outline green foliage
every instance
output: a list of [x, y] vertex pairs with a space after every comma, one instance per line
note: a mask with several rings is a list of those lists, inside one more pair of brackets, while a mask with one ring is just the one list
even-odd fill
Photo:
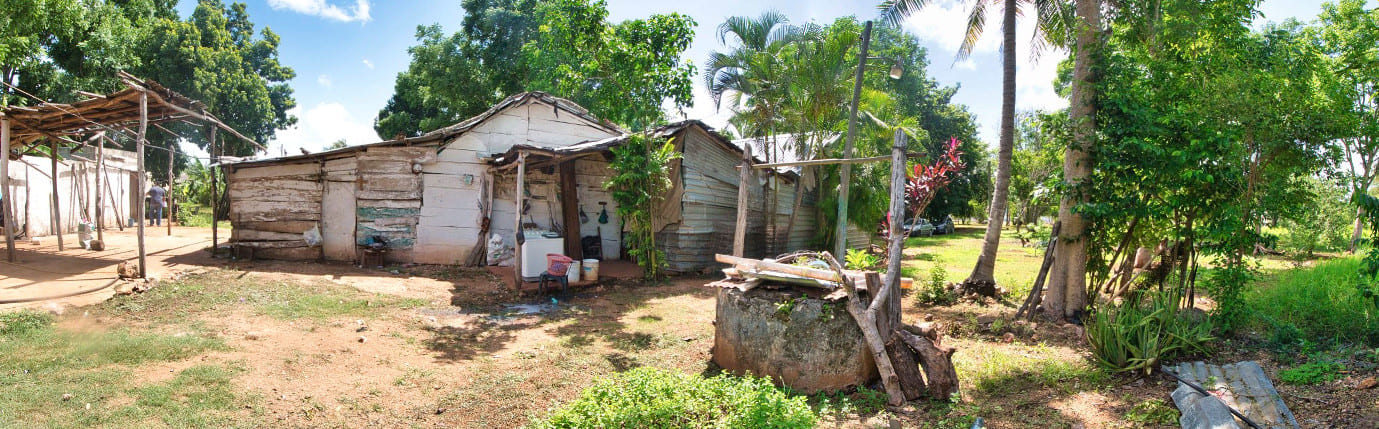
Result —
[[1214, 323], [1224, 332], [1232, 332], [1248, 323], [1250, 315], [1244, 296], [1248, 288], [1254, 285], [1254, 281], [1257, 277], [1255, 268], [1251, 262], [1243, 259], [1233, 260], [1229, 258], [1217, 261], [1217, 265], [1206, 279], [1204, 290], [1212, 297], [1216, 304], [1211, 314]]
[[565, 0], [546, 2], [527, 0], [463, 0], [462, 6], [466, 13], [461, 30], [447, 37], [438, 24], [417, 27], [417, 45], [408, 49], [413, 59], [407, 70], [398, 75], [393, 96], [379, 113], [375, 128], [382, 137], [418, 135], [479, 114], [503, 98], [524, 90], [539, 90], [570, 99], [589, 109], [595, 116], [639, 130], [662, 119], [661, 107], [666, 100], [681, 108], [690, 105], [694, 67], [681, 58], [693, 35], [694, 21], [686, 15], [670, 13], [616, 23], [608, 22], [606, 4], [599, 0]]
[[739, 377], [723, 374], [709, 378], [642, 366], [600, 381], [587, 388], [573, 401], [555, 410], [545, 419], [532, 424], [531, 428], [594, 428], [617, 427], [666, 428], [696, 427], [755, 428], [812, 428], [818, 421], [803, 396], [789, 396], [765, 378]]
[[918, 290], [915, 295], [916, 302], [921, 305], [933, 305], [940, 306], [953, 304], [957, 299], [957, 294], [948, 288], [947, 272], [943, 265], [935, 263], [930, 270], [928, 280], [916, 279]]
[[1309, 177], [1298, 183], [1300, 200], [1278, 208], [1283, 217], [1279, 223], [1282, 229], [1279, 235], [1279, 243], [1282, 250], [1301, 259], [1309, 258], [1317, 251], [1343, 251], [1349, 247], [1354, 221], [1355, 207], [1347, 202], [1346, 188], [1330, 181]]
[[656, 140], [640, 135], [628, 136], [628, 142], [613, 149], [614, 159], [609, 163], [614, 175], [603, 186], [612, 192], [612, 197], [618, 204], [617, 211], [625, 226], [624, 243], [639, 265], [643, 268], [644, 276], [649, 279], [656, 279], [661, 276], [666, 263], [663, 251], [658, 248], [655, 241], [656, 215], [664, 202], [665, 191], [671, 186], [669, 174], [670, 163], [680, 156], [672, 139], [656, 146]]
[[1162, 399], [1148, 399], [1140, 402], [1133, 406], [1131, 410], [1126, 413], [1125, 417], [1129, 422], [1142, 424], [1172, 425], [1178, 422], [1180, 414], [1176, 408]]
[[1185, 317], [1180, 311], [1178, 291], [1169, 290], [1162, 292], [1133, 292], [1121, 305], [1102, 305], [1092, 312], [1085, 326], [1087, 338], [1096, 362], [1104, 368], [1118, 372], [1139, 371], [1152, 371], [1160, 363], [1176, 357], [1198, 352], [1206, 352], [1207, 343], [1211, 340], [1211, 325], [1205, 321], [1197, 322]]
[[869, 270], [875, 268], [883, 262], [881, 257], [865, 250], [853, 248], [854, 249], [848, 249], [845, 258], [845, 264], [847, 269], [854, 270]]
[[1245, 295], [1249, 312], [1254, 315], [1256, 326], [1267, 331], [1270, 343], [1283, 352], [1300, 344], [1305, 339], [1323, 344], [1338, 343], [1365, 344], [1379, 347], [1379, 316], [1368, 303], [1368, 299], [1354, 285], [1363, 282], [1362, 270], [1368, 263], [1354, 256], [1321, 261], [1314, 266], [1280, 272], [1259, 287], [1250, 289]]
[[8, 336], [11, 335], [25, 335], [31, 332], [47, 329], [53, 323], [53, 318], [50, 314], [31, 310], [16, 311], [0, 313], [0, 335]]
[[1298, 384], [1307, 385], [1316, 384], [1333, 381], [1340, 378], [1340, 371], [1344, 370], [1344, 366], [1338, 363], [1318, 361], [1313, 361], [1291, 368], [1278, 371], [1280, 381], [1290, 384]]

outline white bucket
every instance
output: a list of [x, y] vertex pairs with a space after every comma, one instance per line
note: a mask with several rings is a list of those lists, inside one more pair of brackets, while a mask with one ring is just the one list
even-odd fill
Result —
[[570, 263], [567, 272], [567, 283], [575, 283], [580, 280], [581, 268], [581, 261], [575, 260]]
[[594, 281], [598, 280], [599, 259], [583, 259], [583, 281]]

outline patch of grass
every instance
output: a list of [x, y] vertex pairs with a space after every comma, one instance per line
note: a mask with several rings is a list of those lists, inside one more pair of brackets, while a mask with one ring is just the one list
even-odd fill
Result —
[[855, 392], [847, 393], [840, 391], [816, 394], [810, 397], [810, 402], [815, 412], [821, 415], [832, 415], [841, 418], [851, 414], [872, 414], [884, 411], [888, 398], [884, 392], [863, 387], [859, 387]]
[[1054, 350], [1046, 345], [1041, 344], [1031, 347], [1008, 348], [1004, 347], [991, 347], [973, 348], [964, 352], [970, 354], [962, 359], [954, 359], [959, 378], [966, 385], [975, 386], [978, 392], [993, 396], [1014, 394], [1040, 388], [1048, 388], [1070, 393], [1105, 386], [1110, 379], [1108, 373], [1082, 360], [1071, 361], [1059, 359]]
[[1254, 326], [1266, 331], [1266, 337], [1280, 347], [1306, 337], [1323, 344], [1346, 343], [1379, 346], [1379, 315], [1361, 294], [1356, 286], [1360, 280], [1359, 271], [1362, 265], [1360, 258], [1352, 256], [1321, 261], [1312, 267], [1281, 271], [1262, 285], [1246, 291], [1245, 298], [1251, 313], [1255, 314]]
[[1280, 381], [1291, 384], [1310, 385], [1333, 381], [1340, 378], [1340, 371], [1344, 370], [1344, 366], [1338, 363], [1318, 360], [1287, 369], [1280, 370], [1278, 374]]
[[[970, 273], [980, 255], [985, 225], [959, 225], [954, 233], [928, 237], [915, 237], [906, 239], [904, 267], [915, 269], [906, 275], [921, 281], [928, 276], [924, 275], [937, 266], [942, 267], [951, 277], [948, 281], [961, 282]], [[1029, 290], [1042, 262], [1043, 250], [1022, 247], [1013, 230], [1003, 230], [996, 260], [996, 280], [1014, 296], [1021, 296]]]
[[585, 390], [573, 402], [554, 410], [546, 419], [533, 423], [532, 428], [593, 428], [616, 427], [669, 428], [694, 427], [744, 427], [811, 428], [818, 421], [803, 396], [791, 396], [773, 385], [768, 378], [736, 377], [726, 374], [705, 378], [676, 371], [651, 368], [636, 368], [615, 376], [601, 380]]
[[31, 310], [20, 310], [22, 311], [0, 313], [0, 336], [21, 336], [29, 333], [46, 329], [52, 324], [54, 318], [48, 313]]
[[1172, 425], [1178, 422], [1180, 414], [1174, 406], [1170, 405], [1165, 401], [1161, 399], [1148, 399], [1140, 402], [1133, 406], [1125, 415], [1126, 420], [1133, 423], [1144, 424]]
[[327, 283], [267, 282], [228, 270], [216, 270], [210, 272], [188, 276], [172, 282], [164, 282], [142, 294], [117, 297], [101, 305], [105, 310], [135, 318], [174, 321], [186, 320], [193, 314], [243, 306], [251, 307], [254, 312], [282, 320], [308, 318], [320, 320], [335, 317], [373, 315], [380, 308], [406, 308], [427, 305], [426, 300], [402, 298], [379, 294], [365, 294], [346, 286]]
[[235, 416], [234, 411], [253, 398], [239, 398], [228, 381], [237, 370], [216, 366], [196, 366], [186, 369], [170, 381], [146, 385], [132, 370], [142, 364], [182, 360], [226, 347], [221, 339], [201, 334], [177, 334], [137, 333], [124, 330], [101, 332], [73, 332], [54, 328], [45, 316], [7, 314], [2, 317], [7, 328], [0, 336], [0, 386], [5, 386], [5, 394], [0, 396], [0, 421], [56, 427], [146, 427], [158, 422], [167, 427], [225, 427], [253, 424]]

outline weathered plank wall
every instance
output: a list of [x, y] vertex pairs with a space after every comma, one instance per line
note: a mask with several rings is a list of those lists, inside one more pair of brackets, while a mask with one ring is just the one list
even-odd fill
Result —
[[[479, 211], [480, 187], [486, 174], [492, 174], [484, 158], [507, 151], [515, 144], [557, 147], [610, 137], [614, 134], [583, 119], [543, 102], [533, 100], [504, 110], [443, 146], [435, 161], [423, 165], [423, 194], [414, 259], [422, 263], [453, 264], [462, 262], [474, 246], [488, 237], [479, 237], [480, 227], [484, 214]], [[515, 177], [511, 170], [495, 177], [487, 176], [493, 182], [494, 202], [490, 234], [499, 234], [508, 246], [514, 245]], [[558, 222], [561, 218], [555, 174], [529, 169], [526, 183], [530, 193], [545, 199], [533, 199], [530, 220], [542, 228], [550, 229], [552, 219]], [[594, 184], [588, 174], [579, 174], [581, 186], [601, 187], [602, 179]]]
[[413, 252], [417, 241], [423, 194], [422, 166], [436, 161], [436, 147], [372, 147], [357, 153], [356, 228], [355, 238], [356, 244], [365, 245], [371, 237], [380, 237], [387, 242], [388, 252], [385, 259], [392, 262], [414, 262]]
[[229, 217], [232, 225], [231, 242], [246, 246], [266, 246], [255, 251], [255, 257], [292, 260], [317, 259], [320, 255], [319, 246], [309, 246], [301, 234], [317, 225], [321, 219], [322, 176], [320, 163], [300, 163], [231, 168], [227, 173], [227, 195], [229, 199]]

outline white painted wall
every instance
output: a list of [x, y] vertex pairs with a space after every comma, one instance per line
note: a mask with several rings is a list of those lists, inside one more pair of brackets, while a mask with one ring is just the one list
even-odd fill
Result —
[[[436, 161], [423, 166], [423, 202], [413, 257], [417, 263], [456, 264], [463, 262], [475, 245], [488, 237], [478, 237], [483, 214], [479, 209], [481, 187], [490, 168], [482, 159], [509, 150], [515, 143], [546, 147], [558, 147], [616, 136], [603, 128], [544, 102], [529, 100], [523, 104], [511, 106], [441, 147]], [[515, 168], [497, 177], [488, 177], [494, 188], [494, 206], [490, 234], [499, 234], [508, 246], [514, 245], [515, 193]], [[531, 220], [544, 228], [550, 228], [549, 219], [560, 220], [557, 177], [537, 171], [528, 171], [527, 186], [532, 194], [544, 196], [545, 200], [532, 199]], [[587, 201], [583, 195], [586, 180], [597, 179], [580, 173], [581, 201]], [[605, 244], [605, 255], [616, 257], [618, 247]], [[600, 198], [601, 189], [591, 191], [590, 198]], [[546, 201], [550, 201], [554, 211], [547, 207]], [[598, 178], [597, 186], [604, 182]]]
[[[51, 158], [25, 156], [19, 161], [9, 161], [10, 191], [14, 198], [14, 214], [17, 219], [16, 226], [24, 225], [27, 221], [30, 236], [36, 237], [51, 236], [54, 231], [52, 221], [52, 195], [54, 191], [51, 179]], [[96, 181], [99, 176], [94, 162], [89, 163], [68, 158], [59, 162], [57, 189], [62, 223], [61, 230], [65, 233], [75, 233], [79, 220], [88, 219], [94, 223], [97, 208], [94, 195]], [[101, 188], [104, 225], [107, 229], [114, 228], [130, 216], [130, 179], [134, 173], [132, 153], [107, 148], [105, 170], [109, 183], [102, 183]], [[94, 154], [80, 153], [82, 157], [94, 159]], [[116, 216], [117, 206], [120, 216]], [[86, 203], [83, 211], [83, 198]]]

